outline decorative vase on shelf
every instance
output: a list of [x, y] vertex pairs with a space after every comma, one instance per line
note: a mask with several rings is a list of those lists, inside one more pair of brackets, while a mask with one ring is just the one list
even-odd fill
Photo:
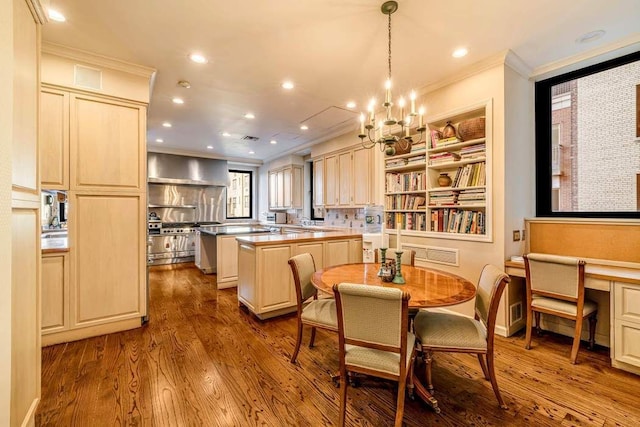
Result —
[[438, 178], [438, 185], [441, 187], [447, 187], [451, 185], [452, 181], [451, 177], [446, 173], [441, 173]]
[[448, 121], [443, 129], [442, 134], [442, 138], [446, 139], [447, 138], [453, 138], [457, 136], [456, 130], [453, 124], [449, 121]]

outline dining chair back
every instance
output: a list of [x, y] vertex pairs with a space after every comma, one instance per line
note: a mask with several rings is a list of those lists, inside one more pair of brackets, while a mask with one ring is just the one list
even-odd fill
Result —
[[291, 358], [291, 363], [295, 363], [300, 347], [302, 340], [303, 325], [311, 326], [311, 335], [309, 347], [313, 347], [316, 332], [316, 328], [326, 329], [332, 331], [337, 331], [337, 324], [336, 305], [334, 299], [318, 299], [317, 290], [311, 282], [311, 278], [315, 271], [315, 262], [313, 256], [309, 253], [303, 253], [290, 258], [288, 261], [292, 272], [296, 294], [297, 314], [297, 332], [295, 348]]
[[485, 265], [481, 273], [478, 283], [475, 302], [475, 315], [473, 319], [460, 315], [422, 310], [415, 316], [414, 327], [416, 337], [422, 347], [423, 355], [426, 365], [425, 372], [428, 389], [433, 392], [432, 375], [431, 371], [434, 352], [451, 352], [476, 354], [485, 378], [491, 382], [493, 390], [501, 408], [506, 409], [507, 407], [500, 393], [495, 373], [494, 358], [494, 338], [496, 321], [500, 300], [509, 278], [504, 272], [492, 265]]
[[595, 327], [597, 319], [597, 304], [585, 298], [584, 272], [585, 262], [577, 258], [547, 254], [531, 253], [524, 256], [526, 277], [527, 316], [525, 348], [530, 349], [532, 336], [533, 318], [535, 317], [536, 329], [540, 334], [540, 313], [557, 316], [575, 321], [574, 335], [570, 359], [572, 365], [576, 363], [579, 349], [584, 317], [589, 319], [589, 348], [593, 348], [595, 341]]
[[337, 305], [339, 340], [340, 374], [340, 425], [344, 426], [346, 414], [347, 373], [360, 373], [398, 381], [398, 390], [395, 425], [402, 426], [405, 392], [408, 383], [412, 389], [411, 370], [415, 353], [415, 336], [407, 330], [409, 294], [396, 288], [388, 288], [358, 284], [341, 283], [333, 287]]

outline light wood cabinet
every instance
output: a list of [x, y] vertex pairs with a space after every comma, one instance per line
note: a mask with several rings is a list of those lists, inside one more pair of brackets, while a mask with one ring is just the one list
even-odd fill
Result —
[[[374, 168], [373, 161], [373, 154], [370, 150], [359, 147], [330, 154], [320, 159], [314, 160], [314, 207], [322, 206], [330, 208], [353, 208], [362, 207], [373, 202], [373, 172]], [[324, 204], [318, 203], [318, 187], [320, 196], [324, 195]], [[319, 173], [320, 166], [324, 166], [324, 170]]]
[[615, 282], [613, 284], [614, 298], [614, 334], [612, 346], [612, 365], [618, 367], [640, 374], [640, 285]]
[[324, 194], [324, 158], [313, 160], [313, 207], [322, 207], [325, 205]]
[[140, 318], [146, 314], [146, 270], [145, 247], [146, 223], [145, 219], [146, 201], [143, 194], [129, 194], [107, 193], [100, 194], [72, 192], [70, 198], [69, 237], [73, 291], [70, 298], [72, 313], [72, 327], [88, 327], [116, 321], [131, 319], [133, 324], [140, 325]]
[[146, 109], [144, 105], [122, 102], [105, 98], [71, 93], [70, 106], [70, 119], [71, 125], [70, 142], [71, 164], [70, 172], [71, 190], [130, 191], [144, 191], [146, 184]]
[[269, 208], [273, 210], [282, 209], [301, 209], [303, 204], [303, 185], [302, 166], [292, 165], [276, 170], [272, 170], [268, 172], [269, 186]]
[[332, 240], [317, 240], [295, 243], [276, 243], [258, 246], [241, 242], [239, 246], [238, 262], [242, 267], [238, 273], [238, 298], [240, 303], [244, 305], [258, 317], [264, 319], [296, 311], [296, 298], [292, 275], [288, 261], [292, 256], [307, 252], [312, 254], [316, 265], [316, 269], [352, 262], [358, 262], [362, 255], [362, 239], [358, 237]]
[[68, 329], [69, 327], [69, 257], [68, 253], [53, 253], [42, 255], [42, 285], [41, 298], [42, 302], [41, 325], [43, 335]]
[[40, 118], [39, 129], [40, 165], [40, 179], [42, 187], [48, 189], [69, 190], [69, 93], [64, 91], [51, 88], [43, 87], [40, 94]]
[[238, 275], [238, 246], [235, 235], [222, 235], [217, 237], [217, 248], [216, 252], [217, 256], [217, 280], [216, 280], [218, 289], [222, 289], [232, 287], [237, 285]]

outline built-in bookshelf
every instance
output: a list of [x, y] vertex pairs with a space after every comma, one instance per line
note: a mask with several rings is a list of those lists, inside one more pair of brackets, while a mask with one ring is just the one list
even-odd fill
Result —
[[[427, 119], [428, 127], [425, 144], [414, 145], [410, 153], [385, 157], [385, 224], [387, 230], [401, 230], [402, 234], [444, 238], [483, 241], [492, 241], [491, 216], [491, 185], [492, 103], [491, 100]], [[461, 122], [481, 117], [485, 118], [485, 133], [463, 141], [457, 132], [454, 137], [442, 138], [442, 130], [449, 122], [457, 130]]]

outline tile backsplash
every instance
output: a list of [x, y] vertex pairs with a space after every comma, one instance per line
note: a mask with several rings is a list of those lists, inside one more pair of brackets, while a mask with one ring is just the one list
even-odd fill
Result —
[[324, 219], [324, 225], [328, 226], [359, 229], [360, 228], [364, 228], [365, 220], [364, 213], [364, 209], [359, 209], [354, 208], [350, 209], [327, 209]]

